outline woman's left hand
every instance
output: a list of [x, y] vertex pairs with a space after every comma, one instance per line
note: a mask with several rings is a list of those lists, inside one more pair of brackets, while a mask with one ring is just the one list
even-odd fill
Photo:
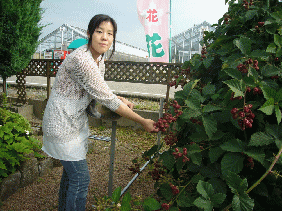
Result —
[[135, 105], [126, 99], [122, 97], [118, 96], [118, 98], [132, 110], [133, 110], [134, 106]]

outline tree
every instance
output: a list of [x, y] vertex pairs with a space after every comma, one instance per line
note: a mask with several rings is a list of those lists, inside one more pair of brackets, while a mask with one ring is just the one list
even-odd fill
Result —
[[43, 27], [39, 25], [39, 21], [41, 20], [42, 10], [40, 7], [41, 0], [0, 0], [0, 75], [3, 80], [3, 92], [6, 93], [6, 79], [11, 76], [23, 70], [28, 64], [31, 59], [31, 56], [35, 53], [38, 43], [38, 39], [40, 35], [41, 31]]

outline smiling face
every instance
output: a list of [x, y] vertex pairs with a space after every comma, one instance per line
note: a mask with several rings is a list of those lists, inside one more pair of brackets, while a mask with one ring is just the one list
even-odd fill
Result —
[[[97, 60], [97, 58], [108, 50], [111, 46], [113, 42], [114, 38], [114, 28], [111, 22], [108, 22], [104, 21], [95, 29], [92, 35], [92, 39], [91, 44], [89, 47], [90, 50], [94, 59]], [[89, 34], [88, 32], [88, 36], [90, 36]]]

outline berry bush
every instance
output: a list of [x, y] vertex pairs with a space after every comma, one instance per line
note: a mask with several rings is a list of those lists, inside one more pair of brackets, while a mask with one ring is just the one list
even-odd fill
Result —
[[282, 131], [282, 70], [282, 3], [277, 0], [225, 0], [229, 5], [228, 12], [215, 24], [216, 30], [212, 32], [205, 32], [201, 55], [194, 55], [192, 59], [184, 63], [182, 73], [169, 85], [174, 86], [182, 86], [182, 90], [175, 93], [175, 100], [165, 106], [166, 111], [163, 117], [159, 119], [156, 125], [164, 135], [163, 152], [160, 147], [155, 146], [144, 154], [144, 159], [156, 154], [152, 161], [153, 167], [149, 173], [154, 178], [161, 210], [282, 210], [282, 179], [281, 175]]

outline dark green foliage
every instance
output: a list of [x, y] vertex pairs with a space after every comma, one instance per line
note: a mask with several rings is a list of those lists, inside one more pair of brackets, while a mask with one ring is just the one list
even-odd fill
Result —
[[[165, 142], [170, 144], [169, 148], [160, 155], [158, 163], [162, 163], [162, 168], [166, 170], [166, 174], [159, 175], [155, 186], [158, 190], [157, 194], [160, 196], [163, 209], [167, 210], [170, 204], [170, 209], [193, 210], [199, 209], [204, 210], [281, 210], [282, 204], [278, 196], [274, 202], [275, 194], [282, 190], [281, 176], [282, 170], [281, 164], [282, 144], [282, 41], [282, 3], [277, 0], [238, 1], [226, 0], [229, 4], [229, 10], [219, 21], [214, 32], [207, 32], [202, 44], [206, 46], [201, 55], [194, 55], [192, 59], [184, 63], [183, 68], [190, 76], [190, 82], [184, 85], [182, 90], [175, 93], [175, 98], [180, 106], [173, 102], [167, 112], [175, 116], [176, 106], [182, 110], [182, 114], [175, 123], [169, 123], [168, 136]], [[159, 165], [154, 172], [161, 170]], [[174, 136], [178, 139], [176, 143]]]
[[40, 34], [42, 27], [38, 25], [41, 19], [41, 15], [42, 11], [40, 8], [40, 4], [43, 0], [0, 0], [0, 76], [4, 79], [13, 75], [25, 68], [28, 64], [32, 56], [36, 50], [38, 43], [38, 38]]

